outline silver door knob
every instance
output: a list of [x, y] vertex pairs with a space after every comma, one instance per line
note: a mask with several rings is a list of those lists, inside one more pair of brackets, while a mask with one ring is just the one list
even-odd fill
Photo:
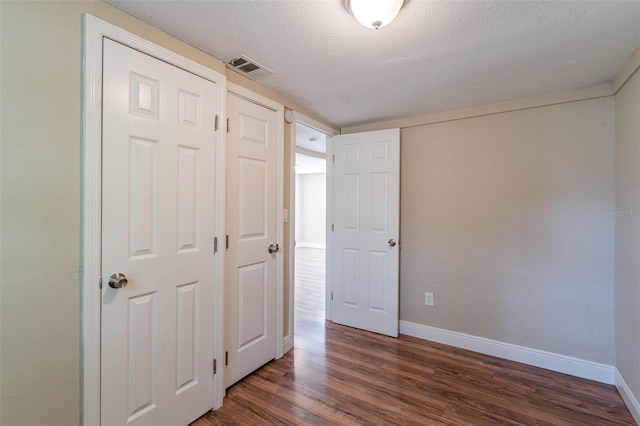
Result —
[[279, 245], [277, 244], [271, 244], [268, 248], [268, 252], [271, 253], [275, 253], [279, 251]]
[[392, 247], [394, 247], [396, 245], [396, 241], [395, 239], [391, 239], [388, 241], [388, 245]]
[[128, 283], [128, 279], [126, 278], [125, 274], [118, 272], [111, 275], [108, 280], [108, 283], [111, 288], [117, 289], [126, 287]]

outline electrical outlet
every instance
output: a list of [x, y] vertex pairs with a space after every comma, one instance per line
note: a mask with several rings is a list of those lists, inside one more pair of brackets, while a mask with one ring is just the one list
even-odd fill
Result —
[[425, 292], [425, 306], [434, 306], [434, 297], [433, 293], [429, 292]]

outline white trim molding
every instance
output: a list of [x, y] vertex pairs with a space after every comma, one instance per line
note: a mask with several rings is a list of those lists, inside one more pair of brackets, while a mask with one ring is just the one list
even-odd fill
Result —
[[[103, 39], [108, 38], [215, 83], [218, 97], [217, 113], [224, 117], [226, 102], [226, 76], [161, 46], [155, 44], [89, 14], [83, 14], [82, 87], [82, 277], [81, 325], [82, 341], [82, 423], [86, 425], [100, 425], [100, 375], [101, 291], [99, 287], [101, 272], [101, 227], [102, 135], [102, 81]], [[215, 258], [215, 291], [216, 296], [214, 327], [217, 338], [222, 340], [223, 300], [222, 296], [224, 277], [224, 252]], [[223, 207], [225, 198], [224, 192], [224, 146], [226, 133], [220, 130], [218, 134], [216, 173], [217, 185], [216, 204]], [[216, 409], [221, 406], [224, 393], [222, 374], [217, 374], [214, 378], [214, 400], [211, 405]], [[220, 216], [216, 224], [216, 235], [224, 235], [224, 209], [220, 206], [216, 212]], [[223, 359], [224, 353], [223, 345], [219, 344], [214, 349], [216, 358]]]
[[296, 247], [302, 247], [320, 249], [326, 249], [326, 244], [321, 243], [301, 242], [296, 242]]
[[615, 95], [634, 74], [640, 67], [640, 48], [638, 48], [631, 55], [626, 63], [614, 78], [610, 82], [595, 86], [588, 87], [499, 102], [440, 112], [386, 121], [370, 123], [346, 127], [341, 129], [342, 134], [393, 128], [405, 128], [444, 122], [521, 110], [600, 98]]
[[297, 218], [295, 214], [295, 202], [296, 180], [295, 159], [297, 153], [325, 159], [327, 154], [319, 153], [298, 147], [296, 143], [296, 124], [300, 123], [305, 125], [327, 135], [328, 142], [333, 135], [339, 134], [339, 129], [328, 126], [300, 112], [293, 110], [293, 120], [290, 127], [290, 159], [289, 166], [289, 204], [287, 208], [289, 209], [289, 272], [289, 305], [284, 309], [288, 309], [288, 325], [289, 333], [284, 339], [283, 348], [285, 352], [293, 348], [294, 343], [295, 287], [295, 251], [296, 247], [309, 246], [304, 243], [296, 243], [295, 238], [295, 226]]
[[300, 112], [295, 111], [294, 119], [294, 123], [300, 122], [306, 126], [314, 129], [330, 137], [340, 134], [339, 129], [332, 127], [326, 125]]
[[411, 336], [480, 353], [526, 364], [574, 376], [609, 384], [615, 384], [615, 367], [582, 359], [506, 343], [461, 333], [400, 320], [400, 333]]
[[622, 398], [634, 419], [636, 424], [640, 425], [640, 403], [624, 379], [624, 378], [618, 369], [616, 367], [615, 374], [615, 384]]
[[613, 94], [617, 94], [618, 92], [640, 67], [640, 48], [636, 49], [627, 62], [613, 80], [612, 83], [612, 88]]
[[325, 258], [325, 320], [332, 321], [331, 301], [332, 287], [333, 284], [332, 279], [333, 264], [332, 260], [333, 240], [333, 233], [332, 229], [333, 223], [333, 165], [334, 147], [333, 136], [326, 139], [326, 153], [327, 157], [326, 166], [326, 232], [325, 243], [326, 247]]
[[396, 128], [405, 128], [458, 120], [540, 107], [607, 97], [613, 95], [611, 83], [606, 83], [601, 85], [578, 89], [501, 102], [458, 109], [389, 121], [352, 126], [342, 129], [342, 134]]
[[228, 91], [248, 101], [262, 106], [275, 112], [282, 112], [282, 120], [278, 125], [278, 129], [279, 131], [278, 136], [283, 138], [284, 132], [284, 107], [283, 105], [264, 96], [258, 94], [244, 87], [234, 83], [228, 83], [227, 86]]
[[[331, 237], [331, 188], [329, 184], [331, 180], [331, 161], [327, 160], [331, 158], [333, 142], [333, 136], [340, 134], [339, 129], [324, 124], [298, 111], [294, 111], [294, 119], [292, 127], [290, 178], [290, 199], [289, 208], [290, 212], [295, 212], [295, 152], [301, 152], [305, 154], [327, 159], [326, 166], [326, 243], [322, 248], [330, 247]], [[327, 135], [326, 144], [327, 150], [326, 154], [320, 154], [297, 147], [295, 139], [296, 137], [295, 123], [300, 123]], [[290, 299], [289, 313], [290, 329], [293, 336], [295, 302], [295, 247], [310, 247], [309, 243], [296, 243], [295, 238], [295, 214], [290, 216], [290, 234], [289, 243], [291, 248], [290, 261]], [[330, 320], [330, 276], [328, 272], [331, 266], [329, 257], [327, 254], [325, 269], [327, 273], [325, 275], [325, 318]]]
[[287, 207], [289, 214], [288, 222], [289, 228], [288, 251], [288, 305], [283, 308], [287, 310], [288, 316], [287, 328], [288, 333], [283, 339], [283, 354], [292, 349], [294, 345], [295, 327], [294, 319], [295, 311], [295, 251], [296, 247], [295, 238], [297, 217], [296, 216], [295, 199], [296, 185], [295, 163], [296, 157], [296, 130], [295, 119], [296, 113], [292, 110], [293, 120], [289, 127], [289, 162], [288, 166], [289, 174], [289, 203]]
[[[323, 159], [326, 159], [326, 155], [325, 153], [321, 153], [307, 149], [298, 146], [294, 146], [293, 150], [294, 154], [302, 154], [311, 157]], [[295, 173], [295, 168], [294, 171]]]
[[293, 334], [291, 333], [282, 339], [282, 344], [284, 354], [292, 349], [293, 349]]

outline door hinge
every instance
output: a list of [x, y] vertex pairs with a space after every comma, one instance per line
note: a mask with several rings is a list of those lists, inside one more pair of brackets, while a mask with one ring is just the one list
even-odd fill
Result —
[[217, 359], [213, 359], [213, 373], [214, 375], [217, 374]]
[[216, 254], [218, 250], [218, 238], [216, 237], [214, 237], [213, 244], [213, 253]]
[[215, 115], [214, 124], [214, 130], [217, 131], [219, 127], [219, 116], [217, 115]]
[[226, 121], [227, 131], [228, 134], [230, 131], [230, 117], [228, 117]]
[[333, 223], [331, 226], [331, 231], [334, 232], [335, 230], [335, 226]]
[[99, 289], [102, 289], [102, 276], [100, 276], [99, 279]]
[[335, 163], [335, 158], [336, 160], [335, 155], [336, 154], [333, 154], [332, 157], [332, 162]]
[[226, 235], [225, 240], [226, 238], [225, 246], [226, 244], [226, 250], [230, 249], [229, 248], [229, 235]]
[[332, 302], [334, 299], [334, 295], [332, 291], [331, 293], [331, 297], [330, 298]]
[[228, 366], [228, 351], [225, 351], [225, 366]]

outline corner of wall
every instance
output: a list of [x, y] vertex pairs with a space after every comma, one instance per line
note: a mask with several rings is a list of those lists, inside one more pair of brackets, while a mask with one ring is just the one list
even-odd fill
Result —
[[640, 424], [640, 403], [633, 393], [624, 379], [620, 372], [616, 368], [615, 374], [616, 378], [615, 384], [622, 398], [637, 424]]
[[630, 58], [620, 71], [612, 81], [612, 90], [613, 94], [617, 94], [622, 87], [633, 75], [640, 67], [640, 48], [637, 48], [632, 54]]
[[616, 155], [615, 161], [616, 181], [616, 214], [614, 293], [614, 324], [616, 363], [616, 384], [622, 397], [636, 421], [640, 425], [640, 363], [638, 359], [640, 355], [640, 314], [637, 309], [637, 301], [640, 294], [640, 271], [637, 267], [637, 259], [640, 252], [638, 244], [640, 240], [640, 221], [636, 214], [640, 209], [640, 125], [638, 119], [640, 113], [640, 49], [637, 49], [612, 83], [615, 94], [615, 133]]
[[210, 55], [143, 21], [103, 1], [90, 2], [94, 7], [91, 9], [87, 8], [86, 12], [93, 14], [97, 17], [145, 39], [179, 54], [189, 59], [199, 63], [221, 74], [225, 75], [225, 64], [220, 60]]
[[228, 82], [241, 86], [254, 92], [260, 95], [268, 98], [285, 106], [285, 108], [301, 113], [331, 128], [337, 128], [337, 126], [316, 114], [301, 106], [277, 92], [262, 85], [258, 82], [249, 79], [227, 68], [225, 70]]

